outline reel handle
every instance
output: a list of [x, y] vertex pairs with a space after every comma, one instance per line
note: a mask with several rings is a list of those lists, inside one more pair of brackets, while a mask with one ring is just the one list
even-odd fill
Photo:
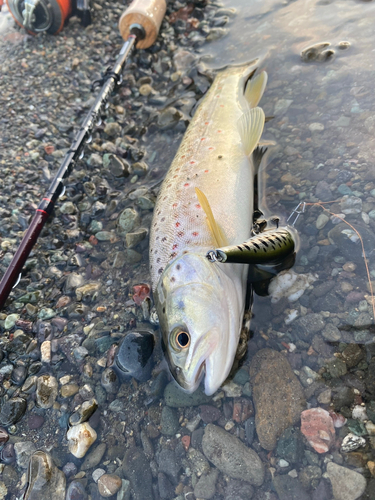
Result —
[[162, 21], [166, 11], [166, 0], [134, 0], [122, 15], [119, 21], [119, 30], [122, 37], [125, 41], [129, 37], [131, 29], [134, 25], [141, 25], [145, 33], [144, 39], [138, 40], [136, 47], [139, 49], [144, 49], [150, 47], [156, 40], [160, 27]]

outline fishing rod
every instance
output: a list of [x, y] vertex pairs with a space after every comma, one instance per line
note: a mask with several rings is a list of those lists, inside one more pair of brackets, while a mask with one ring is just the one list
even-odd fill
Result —
[[86, 142], [90, 142], [91, 132], [100, 117], [101, 111], [107, 102], [110, 95], [121, 82], [122, 70], [134, 46], [139, 49], [148, 48], [153, 44], [157, 37], [162, 20], [166, 11], [166, 0], [135, 0], [122, 15], [119, 21], [119, 30], [122, 37], [125, 41], [113, 66], [107, 69], [101, 80], [94, 82], [93, 87], [103, 85], [94, 103], [83, 122], [50, 185], [40, 203], [24, 236], [0, 283], [0, 308], [3, 307], [12, 289], [18, 282], [21, 276], [21, 271], [37, 239], [53, 209], [58, 198], [65, 190], [64, 180], [69, 176], [76, 163], [83, 155], [83, 148]]

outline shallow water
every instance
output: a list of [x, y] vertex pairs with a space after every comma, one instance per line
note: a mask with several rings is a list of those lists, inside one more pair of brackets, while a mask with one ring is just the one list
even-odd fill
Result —
[[[102, 471], [123, 478], [123, 499], [130, 479], [133, 499], [151, 499], [151, 488], [142, 490], [139, 479], [153, 484], [155, 498], [273, 499], [343, 499], [340, 483], [351, 498], [374, 499], [375, 483], [375, 356], [372, 302], [358, 231], [363, 241], [371, 277], [375, 279], [375, 167], [372, 160], [375, 128], [373, 91], [375, 6], [372, 2], [338, 1], [255, 2], [227, 0], [222, 7], [238, 11], [224, 27], [228, 34], [215, 41], [194, 46], [201, 59], [200, 75], [189, 68], [181, 69], [186, 82], [171, 79], [174, 69], [167, 66], [159, 72], [139, 55], [125, 73], [125, 84], [107, 112], [112, 121], [120, 123], [122, 140], [117, 141], [115, 152], [134, 165], [140, 149], [150, 170], [145, 177], [116, 177], [91, 154], [102, 156], [112, 150], [104, 143], [117, 140], [98, 128], [92, 146], [86, 147], [86, 158], [73, 173], [55, 219], [50, 221], [26, 273], [1, 317], [3, 360], [0, 366], [3, 382], [2, 404], [18, 395], [27, 400], [28, 408], [22, 419], [8, 429], [12, 445], [18, 443], [17, 460], [2, 468], [1, 485], [6, 499], [20, 498], [26, 486], [27, 457], [37, 448], [49, 452], [70, 483], [75, 478], [92, 499], [100, 498], [96, 482]], [[262, 67], [268, 71], [269, 83], [261, 103], [266, 115], [274, 117], [266, 124], [264, 137], [276, 143], [262, 169], [260, 209], [267, 215], [278, 214], [283, 223], [300, 202], [308, 203], [295, 224], [301, 238], [293, 272], [311, 279], [311, 284], [297, 300], [289, 288], [278, 302], [255, 295], [248, 353], [233, 383], [208, 400], [197, 394], [192, 406], [184, 396], [162, 392], [167, 381], [156, 369], [148, 382], [103, 380], [104, 369], [111, 366], [115, 345], [134, 327], [154, 330], [146, 308], [133, 303], [133, 285], [149, 282], [147, 238], [135, 247], [136, 253], [127, 252], [117, 220], [126, 207], [135, 207], [141, 215], [140, 227], [150, 226], [153, 196], [177, 149], [196, 99], [204, 92], [215, 69], [248, 61], [263, 56]], [[3, 271], [59, 159], [44, 147], [52, 143], [57, 151], [65, 151], [72, 136], [68, 126], [88, 109], [89, 85], [121, 45], [118, 35], [111, 38], [121, 7], [101, 4], [103, 14], [96, 29], [83, 32], [75, 20], [57, 37], [21, 37], [18, 49], [4, 48], [6, 66], [2, 107], [2, 126], [2, 221], [0, 225]], [[201, 437], [211, 432], [208, 423], [213, 422], [257, 452], [266, 469], [263, 485], [258, 478], [253, 489], [229, 465], [245, 453], [237, 440], [227, 469], [214, 460]], [[73, 458], [66, 439], [67, 420], [77, 407], [94, 396], [100, 407], [90, 420], [99, 437], [84, 459]], [[331, 412], [323, 424], [316, 415], [313, 423], [329, 450], [321, 454], [299, 435], [301, 410], [319, 407]], [[23, 386], [23, 374], [56, 377], [58, 392], [51, 407], [40, 402], [41, 389], [28, 377], [29, 387]], [[139, 77], [153, 76], [153, 86], [164, 99], [158, 103], [140, 95], [130, 73]], [[159, 112], [172, 105], [185, 114], [165, 132], [158, 122]], [[280, 352], [291, 368], [269, 351], [263, 351], [271, 381], [255, 366], [256, 353], [265, 348]], [[316, 51], [316, 57], [301, 60], [301, 51], [322, 41], [330, 44]], [[342, 441], [351, 431], [355, 445], [348, 451], [342, 450]], [[166, 37], [166, 61], [170, 60], [172, 38]], [[182, 36], [172, 43], [193, 50]], [[272, 407], [280, 393], [288, 406]], [[48, 351], [38, 372], [41, 347]], [[86, 463], [94, 448], [99, 460]], [[36, 103], [16, 98], [24, 94], [31, 100], [38, 94]], [[10, 313], [20, 314], [17, 324], [11, 323]], [[39, 143], [30, 144], [45, 127]], [[154, 363], [163, 358], [157, 346]], [[40, 295], [21, 299], [27, 291]], [[137, 151], [128, 153], [133, 139]], [[145, 124], [148, 129], [144, 136], [139, 132]], [[258, 435], [253, 436], [254, 416]], [[151, 191], [133, 191], [145, 187]]]

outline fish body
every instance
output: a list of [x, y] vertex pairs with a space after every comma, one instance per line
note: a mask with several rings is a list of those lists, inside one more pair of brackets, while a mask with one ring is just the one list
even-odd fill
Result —
[[[248, 240], [251, 234], [254, 197], [254, 165], [250, 156], [258, 141], [264, 125], [264, 115], [260, 108], [250, 109], [256, 105], [264, 89], [266, 78], [265, 74], [256, 80], [250, 92], [248, 82], [257, 67], [254, 63], [249, 67], [232, 67], [219, 72], [210, 89], [197, 109], [163, 183], [155, 206], [150, 235], [150, 267], [152, 284], [166, 355], [172, 374], [180, 385], [189, 392], [194, 392], [205, 372], [205, 392], [210, 395], [217, 390], [229, 374], [236, 352], [243, 318], [246, 290], [247, 264], [211, 264], [206, 258], [207, 251], [218, 246], [232, 245]], [[202, 195], [207, 199], [218, 227], [216, 233], [204, 207]], [[253, 137], [251, 144], [244, 138], [246, 134]]]

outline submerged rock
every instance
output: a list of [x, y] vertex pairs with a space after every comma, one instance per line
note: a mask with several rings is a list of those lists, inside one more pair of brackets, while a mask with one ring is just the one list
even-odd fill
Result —
[[23, 398], [17, 397], [9, 400], [3, 403], [0, 408], [0, 424], [6, 426], [12, 425], [16, 423], [21, 419], [25, 412], [27, 407], [27, 401]]
[[203, 451], [206, 457], [219, 469], [225, 474], [234, 479], [240, 479], [248, 482], [253, 485], [259, 486], [263, 483], [264, 477], [264, 467], [259, 457], [255, 451], [245, 446], [240, 440], [223, 429], [213, 424], [208, 424], [205, 429], [202, 444]]
[[97, 437], [96, 431], [86, 422], [80, 424], [72, 426], [67, 433], [68, 444], [69, 450], [76, 458], [83, 458], [92, 444], [96, 441]]
[[43, 451], [39, 450], [32, 455], [29, 462], [27, 477], [28, 486], [23, 500], [65, 500], [65, 493], [66, 481], [64, 473], [55, 466], [50, 455]]
[[286, 429], [299, 421], [301, 411], [306, 407], [306, 402], [302, 386], [293, 372], [286, 358], [278, 352], [270, 349], [262, 349], [253, 358], [250, 369], [250, 375], [253, 387], [253, 396], [256, 410], [255, 417], [256, 429], [261, 446], [267, 450], [271, 450], [275, 448], [277, 440]]
[[52, 407], [55, 401], [58, 394], [58, 383], [55, 377], [48, 374], [38, 377], [37, 383], [36, 400], [39, 407], [46, 409]]
[[332, 484], [333, 496], [335, 500], [356, 500], [363, 494], [366, 488], [366, 479], [359, 473], [345, 467], [336, 464], [330, 461], [327, 466], [327, 471], [326, 473]]
[[335, 432], [333, 420], [328, 412], [322, 408], [312, 408], [302, 412], [301, 417], [301, 432], [307, 439], [310, 445], [319, 453], [327, 453], [333, 444], [335, 439]]
[[122, 465], [122, 469], [127, 479], [129, 479], [133, 493], [133, 500], [152, 500], [154, 499], [152, 487], [152, 476], [149, 463], [144, 453], [140, 448], [134, 447], [126, 451]]
[[121, 343], [115, 359], [115, 365], [120, 376], [130, 376], [140, 381], [145, 381], [150, 378], [152, 366], [152, 355], [155, 343], [154, 336], [150, 331], [135, 331], [133, 332], [129, 332]]

